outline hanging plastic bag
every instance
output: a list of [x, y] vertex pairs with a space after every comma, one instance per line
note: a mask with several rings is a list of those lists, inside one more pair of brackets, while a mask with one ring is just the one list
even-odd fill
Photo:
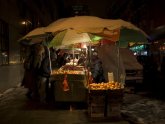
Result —
[[69, 91], [70, 90], [67, 79], [67, 73], [64, 77], [63, 86], [63, 91]]

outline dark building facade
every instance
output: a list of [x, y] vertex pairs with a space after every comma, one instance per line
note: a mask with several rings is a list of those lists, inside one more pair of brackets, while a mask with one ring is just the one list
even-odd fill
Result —
[[[15, 63], [19, 62], [20, 54], [20, 46], [17, 41], [20, 38], [33, 29], [39, 27], [46, 26], [57, 19], [62, 18], [73, 16], [86, 15], [97, 16], [103, 18], [116, 19], [120, 18], [126, 21], [129, 21], [136, 25], [142, 29], [148, 34], [155, 28], [159, 26], [164, 25], [165, 19], [164, 12], [165, 14], [165, 7], [164, 9], [165, 2], [161, 0], [152, 0], [154, 1], [146, 0], [103, 0], [99, 1], [93, 0], [4, 0], [0, 0], [0, 65], [6, 64]], [[25, 25], [20, 24], [24, 21]]]

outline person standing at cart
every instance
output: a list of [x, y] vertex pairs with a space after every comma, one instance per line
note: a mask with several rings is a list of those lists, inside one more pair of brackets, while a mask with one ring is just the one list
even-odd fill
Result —
[[84, 66], [86, 65], [86, 58], [84, 54], [81, 54], [81, 55], [77, 63], [77, 65]]
[[38, 83], [37, 81], [38, 85], [38, 90], [39, 94], [40, 102], [44, 102], [43, 103], [47, 102], [48, 98], [49, 83], [49, 79], [51, 74], [51, 65], [50, 52], [48, 47], [44, 46], [44, 48], [45, 50], [43, 59], [42, 59], [40, 68], [38, 70], [38, 74], [37, 72], [38, 76]]
[[65, 65], [67, 61], [66, 62], [67, 53], [66, 53], [62, 50], [58, 50], [57, 58], [57, 62], [58, 68], [59, 68]]
[[55, 69], [57, 68], [57, 59], [56, 48], [55, 50], [52, 46], [50, 49], [50, 55], [52, 68]]
[[40, 69], [42, 59], [43, 59], [44, 48], [43, 46], [39, 44], [36, 44], [32, 46], [31, 47], [29, 56], [25, 59], [24, 65], [25, 73], [24, 71], [24, 76], [22, 82], [22, 84], [20, 84], [29, 90], [27, 92], [26, 95], [29, 99], [38, 99], [38, 84], [37, 86], [38, 78], [38, 72], [37, 74], [39, 67]]
[[94, 52], [91, 58], [91, 65], [90, 70], [92, 75], [93, 81], [93, 83], [100, 83], [105, 82], [104, 73], [101, 60], [99, 58], [97, 52]]

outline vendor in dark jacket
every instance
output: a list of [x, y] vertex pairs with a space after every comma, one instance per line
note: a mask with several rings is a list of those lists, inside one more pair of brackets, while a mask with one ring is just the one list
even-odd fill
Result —
[[28, 89], [28, 93], [27, 91], [26, 96], [30, 99], [38, 99], [38, 70], [41, 66], [41, 63], [44, 57], [45, 50], [44, 49], [43, 45], [39, 44], [37, 44], [30, 46], [29, 53], [29, 54], [26, 58], [24, 64], [24, 69], [25, 69], [23, 78], [22, 83], [21, 85]]
[[39, 67], [38, 72], [38, 87], [39, 97], [41, 102], [46, 102], [48, 93], [49, 79], [51, 72], [51, 66], [50, 55], [49, 50], [46, 46], [45, 49], [45, 53], [41, 63], [40, 69]]
[[91, 65], [90, 70], [92, 74], [93, 79], [93, 83], [100, 83], [105, 82], [104, 73], [101, 60], [99, 58], [96, 52], [94, 53], [93, 54], [91, 60]]

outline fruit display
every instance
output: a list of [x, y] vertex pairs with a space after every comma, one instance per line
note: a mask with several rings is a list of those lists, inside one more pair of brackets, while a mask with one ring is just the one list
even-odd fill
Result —
[[70, 65], [66, 65], [64, 66], [63, 66], [59, 69], [58, 70], [54, 70], [52, 71], [52, 75], [57, 74], [85, 74], [84, 69], [83, 67], [76, 66]]
[[115, 82], [109, 82], [105, 83], [101, 82], [103, 83], [93, 83], [89, 84], [89, 89], [92, 90], [106, 90], [111, 89], [109, 90], [123, 89], [124, 87], [125, 86], [121, 83]]
[[53, 70], [52, 73], [52, 75], [59, 74], [84, 74], [84, 72], [83, 71], [79, 71], [69, 70]]
[[64, 70], [70, 70], [79, 71], [83, 71], [83, 67], [71, 65], [65, 65], [63, 66], [59, 69]]

